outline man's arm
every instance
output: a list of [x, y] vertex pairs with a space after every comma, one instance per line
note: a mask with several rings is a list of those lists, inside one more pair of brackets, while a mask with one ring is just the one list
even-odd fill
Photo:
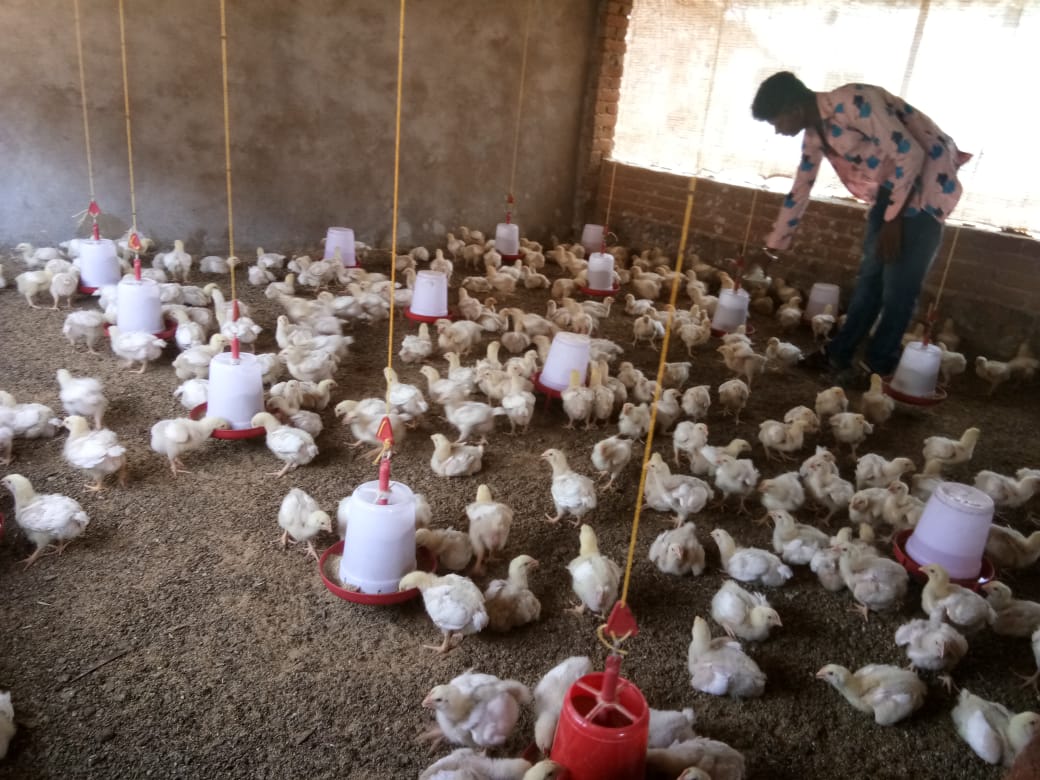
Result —
[[765, 240], [766, 249], [775, 250], [787, 249], [790, 245], [798, 225], [810, 199], [810, 194], [818, 175], [823, 156], [823, 148], [818, 134], [814, 128], [807, 128], [804, 133], [801, 159], [791, 190], [786, 196], [773, 228]]

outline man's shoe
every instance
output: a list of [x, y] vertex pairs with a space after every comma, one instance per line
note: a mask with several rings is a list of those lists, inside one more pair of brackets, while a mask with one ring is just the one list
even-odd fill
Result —
[[821, 349], [804, 356], [798, 363], [798, 367], [810, 371], [823, 371], [831, 368], [828, 356], [824, 349]]
[[832, 386], [839, 386], [846, 390], [857, 391], [867, 391], [870, 387], [869, 375], [865, 373], [857, 366], [853, 366], [845, 369], [836, 369], [824, 375], [825, 380]]

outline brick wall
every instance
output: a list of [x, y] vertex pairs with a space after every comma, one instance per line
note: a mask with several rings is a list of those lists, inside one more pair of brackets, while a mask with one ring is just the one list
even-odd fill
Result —
[[[610, 161], [631, 0], [601, 1], [597, 23], [598, 50], [592, 55], [584, 111], [584, 130], [578, 153], [585, 164], [579, 168], [574, 227], [579, 234], [583, 222], [604, 223], [613, 169], [617, 168], [609, 223], [622, 242], [635, 247], [659, 246], [676, 249], [679, 243], [689, 178]], [[1024, 237], [962, 227], [959, 233], [940, 308], [940, 317], [954, 316], [962, 339], [962, 350], [995, 358], [1008, 358], [1023, 339], [1028, 337], [1040, 354], [1040, 242]], [[846, 201], [813, 201], [801, 223], [792, 247], [770, 271], [775, 276], [784, 276], [789, 283], [808, 289], [816, 280], [841, 284], [845, 302], [854, 284], [864, 226], [865, 207]], [[739, 253], [747, 233], [749, 256], [760, 246], [779, 208], [781, 196], [704, 179], [697, 180], [688, 245], [707, 262], [718, 263]], [[936, 261], [925, 282], [919, 309], [922, 316], [937, 292], [956, 229], [949, 226]]]

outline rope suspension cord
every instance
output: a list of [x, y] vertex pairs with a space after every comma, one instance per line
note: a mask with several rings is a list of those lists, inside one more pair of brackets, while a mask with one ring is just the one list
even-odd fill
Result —
[[947, 257], [944, 269], [936, 295], [935, 301], [933, 302], [932, 307], [937, 310], [940, 304], [944, 290], [947, 278], [961, 230], [961, 226], [958, 226], [955, 231]]
[[236, 267], [233, 215], [231, 155], [230, 148], [230, 124], [227, 49], [226, 0], [220, 0], [220, 25], [223, 101], [225, 162], [229, 252], [228, 263], [230, 271], [231, 287], [231, 296], [233, 303], [237, 300], [235, 265]]
[[759, 192], [758, 188], [752, 189], [752, 198], [747, 226], [743, 240], [740, 257], [745, 258], [750, 234], [753, 221], [757, 198]]
[[606, 253], [607, 241], [607, 237], [609, 233], [609, 226], [617, 169], [617, 162], [612, 160], [612, 170], [610, 184], [608, 192], [608, 200], [604, 222], [601, 249], [602, 253]]
[[524, 31], [524, 37], [522, 51], [520, 82], [518, 92], [512, 159], [507, 202], [507, 223], [511, 222], [511, 215], [512, 207], [515, 201], [514, 194], [521, 126], [522, 112], [526, 81], [526, 70], [530, 29], [534, 0], [528, 0]]
[[[124, 110], [127, 141], [130, 201], [131, 211], [131, 247], [135, 254], [135, 260], [139, 261], [139, 254], [140, 244], [137, 238], [137, 217], [132, 143], [131, 120], [128, 84], [127, 53], [125, 26], [124, 0], [119, 0], [118, 6], [119, 14], [121, 55], [124, 99]], [[135, 249], [134, 243], [138, 244]]]
[[656, 378], [656, 385], [651, 408], [650, 426], [646, 439], [638, 489], [635, 504], [635, 509], [622, 589], [619, 601], [627, 605], [627, 597], [634, 561], [636, 543], [647, 474], [647, 465], [651, 457], [656, 420], [657, 409], [668, 350], [680, 280], [696, 186], [696, 177], [691, 177], [689, 181], [687, 200], [675, 268], [669, 300], [669, 311], [661, 348], [661, 353]]
[[[79, 76], [87, 165], [90, 202], [93, 208], [96, 200], [94, 176], [92, 160], [92, 147], [88, 114], [85, 74], [82, 41], [81, 21], [79, 0], [73, 0]], [[96, 215], [91, 214], [96, 225]]]
[[[400, 9], [396, 100], [392, 214], [391, 253], [391, 278], [389, 302], [389, 321], [387, 343], [387, 368], [392, 370], [393, 364], [395, 301], [394, 292], [396, 285], [396, 262], [398, 221], [400, 137], [403, 65], [403, 54], [405, 23], [405, 10], [406, 0], [400, 0]], [[391, 386], [388, 380], [386, 394], [386, 414], [390, 415], [391, 407], [390, 398]], [[384, 453], [390, 448], [390, 442], [384, 442]]]

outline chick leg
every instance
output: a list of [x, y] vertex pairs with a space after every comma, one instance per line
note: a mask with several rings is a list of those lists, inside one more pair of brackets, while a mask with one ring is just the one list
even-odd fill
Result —
[[1040, 668], [1038, 668], [1037, 672], [1031, 675], [1024, 675], [1012, 672], [1015, 675], [1024, 681], [1020, 687], [1032, 687], [1036, 693], [1038, 690], [1038, 683], [1040, 683]]
[[849, 611], [857, 613], [861, 615], [865, 623], [869, 621], [869, 608], [864, 605], [859, 605], [855, 606], [850, 606], [848, 609]]
[[569, 612], [572, 612], [577, 615], [582, 615], [585, 610], [585, 606], [584, 602], [579, 602], [566, 610]]
[[142, 361], [141, 362], [141, 368], [135, 373], [141, 374], [145, 373], [146, 369], [147, 371], [148, 361], [146, 360]]
[[89, 491], [93, 493], [100, 493], [104, 491], [103, 481], [103, 477], [98, 477], [95, 482], [87, 483], [84, 487]]
[[316, 561], [320, 560], [311, 540], [308, 540], [307, 545], [307, 554], [311, 557]]
[[280, 544], [283, 550], [287, 548], [289, 535], [287, 530], [283, 532], [283, 533], [280, 539]]
[[58, 310], [59, 308], [59, 296], [55, 295], [52, 292], [52, 297], [54, 302], [53, 306], [50, 308], [53, 310]]
[[280, 471], [268, 473], [267, 476], [271, 476], [276, 478], [280, 478], [283, 476], [296, 466], [290, 462], [287, 462], [283, 468]]
[[102, 426], [102, 423], [104, 411], [99, 409], [94, 415], [95, 429], [101, 430]]
[[440, 646], [428, 645], [423, 645], [424, 648], [433, 650], [441, 654], [447, 653], [455, 646], [452, 642], [452, 631], [443, 631], [444, 638]]
[[552, 516], [547, 513], [545, 515], [545, 520], [550, 523], [556, 523], [560, 520], [563, 515], [562, 511], [555, 516]]
[[28, 303], [29, 303], [30, 307], [35, 309], [40, 308], [34, 301], [32, 295], [26, 294], [25, 296]]
[[47, 549], [43, 546], [38, 546], [30, 557], [24, 560], [24, 568], [28, 568], [39, 558], [44, 556], [45, 554], [44, 550]]
[[170, 459], [171, 470], [175, 478], [180, 473], [193, 473], [186, 469], [180, 459], [180, 458], [176, 456]]
[[943, 673], [937, 676], [937, 678], [945, 688], [948, 694], [952, 693], [953, 689], [956, 689], [957, 687], [953, 680], [952, 675]]

